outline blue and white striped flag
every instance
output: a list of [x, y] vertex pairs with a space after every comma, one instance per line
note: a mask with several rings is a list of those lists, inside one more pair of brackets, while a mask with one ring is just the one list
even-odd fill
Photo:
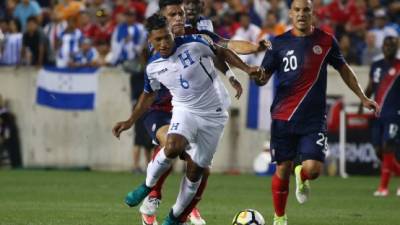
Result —
[[38, 104], [58, 109], [67, 110], [93, 110], [95, 107], [95, 102], [98, 85], [98, 68], [67, 68], [45, 67], [40, 70], [37, 80], [37, 96], [36, 100]]
[[264, 130], [268, 131], [270, 130], [271, 120], [270, 108], [273, 101], [274, 94], [273, 87], [273, 76], [268, 84], [260, 87], [256, 85], [254, 81], [250, 81], [249, 86], [249, 98], [248, 102], [247, 123], [247, 128], [254, 129]]

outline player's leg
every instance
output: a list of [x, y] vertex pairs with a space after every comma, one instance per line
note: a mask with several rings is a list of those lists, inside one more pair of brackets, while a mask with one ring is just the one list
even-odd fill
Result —
[[172, 160], [176, 158], [185, 150], [189, 143], [185, 137], [179, 134], [169, 134], [167, 140], [166, 146], [160, 150], [158, 154], [155, 156], [154, 160], [149, 163], [147, 169], [146, 179], [145, 183], [140, 186], [136, 189], [128, 194], [125, 201], [130, 207], [136, 206], [150, 193], [152, 189], [163, 174], [171, 168]]
[[180, 224], [186, 222], [188, 212], [191, 212], [200, 200], [205, 187], [206, 187], [207, 177], [203, 180], [203, 175], [208, 175], [207, 170], [211, 165], [212, 159], [215, 153], [227, 119], [227, 114], [222, 114], [218, 117], [214, 118], [202, 117], [195, 116], [191, 119], [198, 121], [195, 123], [198, 124], [196, 138], [196, 143], [191, 145], [191, 148], [186, 151], [187, 155], [187, 167], [186, 176], [182, 182], [181, 188], [177, 200], [172, 209], [170, 214], [166, 219], [164, 225], [175, 224]]
[[285, 212], [286, 208], [287, 199], [289, 192], [289, 180], [293, 165], [292, 161], [293, 161], [296, 156], [297, 137], [291, 132], [292, 128], [289, 122], [281, 121], [277, 120], [273, 120], [271, 126], [271, 152], [272, 160], [277, 162], [277, 167], [275, 173], [272, 178], [271, 186], [271, 190], [273, 202], [274, 210], [275, 211], [273, 225], [287, 225], [287, 217]]
[[400, 172], [395, 158], [395, 154], [396, 150], [398, 150], [400, 142], [400, 135], [399, 126], [400, 124], [395, 121], [380, 121], [380, 126], [382, 147], [382, 152], [381, 175], [381, 179], [380, 184], [377, 191], [374, 192], [374, 196], [386, 196], [390, 193], [388, 191], [388, 187], [390, 180], [391, 176], [393, 173], [395, 174]]
[[310, 192], [310, 185], [309, 181], [314, 180], [318, 178], [322, 170], [325, 157], [325, 153], [327, 150], [327, 135], [325, 129], [318, 130], [320, 131], [302, 134], [299, 139], [298, 149], [302, 162], [303, 163], [295, 168], [296, 186], [296, 197], [299, 203], [302, 204], [308, 200]]

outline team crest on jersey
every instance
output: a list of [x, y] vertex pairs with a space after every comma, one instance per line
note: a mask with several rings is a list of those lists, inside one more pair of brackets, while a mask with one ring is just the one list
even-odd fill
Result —
[[313, 45], [313, 52], [318, 55], [322, 54], [322, 49], [319, 45], [315, 45], [314, 47]]
[[294, 50], [289, 50], [286, 54], [287, 56], [292, 55], [294, 54]]
[[392, 76], [394, 76], [396, 73], [396, 69], [395, 68], [391, 68], [389, 71], [389, 75]]

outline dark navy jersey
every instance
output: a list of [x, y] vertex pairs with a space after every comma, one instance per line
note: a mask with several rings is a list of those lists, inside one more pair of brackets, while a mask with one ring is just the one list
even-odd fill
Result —
[[263, 60], [262, 65], [268, 72], [275, 73], [276, 85], [276, 94], [271, 109], [272, 118], [278, 120], [301, 122], [324, 121], [326, 113], [326, 97], [327, 75], [327, 64], [332, 65], [337, 71], [346, 63], [341, 53], [336, 39], [331, 35], [319, 29], [315, 28], [310, 36], [300, 37], [294, 35], [291, 30], [272, 39], [272, 50], [267, 51]]
[[400, 60], [398, 59], [390, 62], [383, 59], [372, 63], [370, 71], [370, 79], [372, 80], [372, 84], [373, 92], [375, 96], [375, 100], [379, 105], [381, 107], [381, 111], [379, 117], [383, 119], [396, 120], [400, 120]]

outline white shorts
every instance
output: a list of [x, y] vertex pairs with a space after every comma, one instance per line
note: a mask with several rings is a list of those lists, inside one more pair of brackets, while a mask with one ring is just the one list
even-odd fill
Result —
[[186, 151], [197, 165], [203, 168], [207, 168], [211, 166], [211, 163], [224, 129], [225, 124], [228, 118], [227, 112], [223, 112], [218, 116], [207, 117], [205, 116], [200, 116], [184, 110], [174, 108], [168, 134], [178, 134], [184, 136], [191, 145], [191, 148]]

